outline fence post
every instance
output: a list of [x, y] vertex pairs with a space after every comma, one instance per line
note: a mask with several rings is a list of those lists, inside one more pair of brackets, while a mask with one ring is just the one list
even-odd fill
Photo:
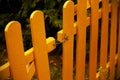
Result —
[[98, 10], [99, 8], [99, 0], [90, 0], [91, 9], [91, 13], [90, 28], [90, 58], [89, 73], [89, 80], [96, 80], [96, 75], [97, 61], [97, 55], [98, 41], [98, 20], [99, 16], [98, 18], [99, 14]]
[[9, 63], [10, 61], [10, 67], [12, 72], [13, 78], [15, 80], [27, 80], [28, 78], [27, 79], [27, 74], [25, 60], [24, 53], [23, 42], [22, 37], [21, 26], [19, 22], [15, 21], [10, 21], [12, 22], [8, 23], [5, 29], [5, 35], [7, 48]]
[[[108, 46], [108, 14], [109, 10], [108, 12], [109, 9], [108, 0], [102, 0], [102, 20], [101, 33], [101, 40], [100, 53], [100, 67], [102, 67], [105, 71], [106, 69], [107, 58]], [[101, 79], [104, 80], [105, 80], [105, 76], [101, 75]]]
[[112, 9], [111, 14], [112, 14], [111, 19], [111, 25], [110, 38], [110, 74], [109, 78], [110, 80], [114, 80], [115, 76], [115, 61], [116, 47], [116, 40], [117, 26], [117, 0], [112, 0], [112, 4], [111, 11]]
[[73, 47], [74, 33], [73, 34], [74, 30], [73, 32], [74, 28], [74, 3], [71, 1], [66, 1], [63, 7], [63, 63], [62, 74], [63, 72], [62, 80], [73, 80]]
[[87, 19], [87, 14], [86, 16], [87, 8], [87, 0], [78, 0], [77, 9], [77, 34], [76, 32], [77, 36], [76, 51], [76, 80], [85, 80], [85, 64], [86, 50], [86, 33], [87, 21], [86, 23]]
[[47, 51], [46, 40], [46, 36], [44, 26], [45, 28], [44, 19], [44, 15], [42, 11], [37, 10], [33, 12], [30, 17], [30, 23], [32, 35], [32, 39], [34, 52], [35, 64], [37, 76], [38, 80], [50, 80], [50, 73], [49, 69], [48, 56]]

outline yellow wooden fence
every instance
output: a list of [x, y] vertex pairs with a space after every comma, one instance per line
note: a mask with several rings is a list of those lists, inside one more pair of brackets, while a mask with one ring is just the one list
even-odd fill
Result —
[[[108, 2], [108, 0], [78, 0], [76, 5], [75, 3], [69, 0], [64, 3], [63, 8], [63, 29], [58, 32], [57, 36], [57, 40], [61, 42], [63, 47], [62, 66], [62, 80], [73, 80], [73, 76], [74, 50], [74, 46], [76, 46], [76, 72], [75, 80], [86, 80], [85, 73], [86, 69], [89, 69], [88, 78], [90, 80], [114, 80], [116, 75], [117, 78], [120, 78], [120, 5], [120, 1], [116, 0], [112, 0], [112, 2]], [[30, 24], [32, 40], [33, 47], [28, 50], [24, 52], [23, 42], [22, 38], [21, 25], [18, 21], [12, 21], [8, 23], [5, 29], [5, 34], [7, 49], [9, 62], [8, 62], [4, 65], [0, 67], [0, 80], [6, 80], [12, 77], [15, 80], [30, 80], [34, 74], [35, 72], [37, 75], [37, 79], [40, 80], [50, 80], [50, 71], [49, 66], [48, 53], [55, 49], [56, 47], [55, 43], [55, 39], [52, 37], [46, 38], [45, 26], [44, 19], [44, 14], [41, 10], [36, 10], [31, 14], [30, 19]], [[86, 39], [87, 33], [86, 35], [87, 29], [89, 26], [90, 28], [90, 39], [89, 62], [89, 66], [86, 68]], [[100, 41], [100, 51], [98, 48], [98, 36], [100, 35], [101, 36]], [[91, 11], [89, 15], [86, 14], [88, 8]], [[74, 43], [74, 35], [76, 35], [76, 45]], [[73, 20], [75, 15], [77, 15], [77, 21]], [[100, 24], [99, 20], [101, 19], [101, 26], [99, 25]], [[102, 3], [102, 7], [98, 7], [101, 5]], [[101, 31], [98, 29], [101, 27]], [[99, 30], [102, 34], [99, 34]], [[97, 61], [99, 58], [99, 62]], [[97, 55], [100, 54], [99, 56]]]

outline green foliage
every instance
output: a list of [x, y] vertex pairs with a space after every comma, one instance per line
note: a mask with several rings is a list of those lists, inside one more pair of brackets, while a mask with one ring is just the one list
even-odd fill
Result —
[[[0, 17], [0, 42], [1, 40], [0, 45], [3, 44], [5, 44], [4, 31], [4, 29], [7, 23], [12, 20], [16, 20], [20, 22], [22, 26], [23, 35], [24, 41], [25, 50], [31, 47], [32, 46], [31, 43], [31, 33], [29, 27], [29, 19], [30, 15], [33, 11], [37, 9], [40, 10], [44, 11], [45, 17], [45, 23], [46, 27], [47, 37], [49, 36], [53, 36], [56, 37], [56, 35], [57, 31], [61, 29], [62, 27], [62, 7], [64, 3], [67, 0], [43, 0], [45, 1], [41, 0], [3, 0], [5, 1], [1, 0], [0, 1], [0, 12], [1, 10]], [[2, 6], [5, 5], [7, 6]]]
[[[34, 8], [35, 7], [37, 2], [39, 1], [37, 0], [33, 0], [35, 1], [29, 0], [21, 0], [23, 1], [19, 0], [1, 0], [0, 3], [0, 12], [1, 10], [0, 17], [0, 50], [1, 48], [0, 53], [3, 53], [4, 48], [5, 50], [6, 48], [5, 44], [4, 31], [5, 27], [9, 21], [13, 20], [17, 20], [22, 24], [22, 28], [24, 31], [23, 32], [24, 44], [25, 42], [24, 46], [25, 44], [25, 50], [29, 48], [27, 47], [31, 47], [30, 38], [31, 38], [30, 35], [25, 35], [27, 34], [31, 33], [30, 32], [27, 26], [28, 26], [29, 22], [28, 18], [29, 19], [30, 10]], [[25, 32], [24, 28], [25, 29], [27, 30]], [[7, 52], [5, 51], [4, 51], [5, 54]], [[2, 6], [5, 5], [7, 6]], [[29, 44], [28, 42], [29, 40]]]

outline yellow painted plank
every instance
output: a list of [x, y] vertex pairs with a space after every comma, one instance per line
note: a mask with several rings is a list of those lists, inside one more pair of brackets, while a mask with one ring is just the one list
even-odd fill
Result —
[[28, 71], [28, 80], [31, 80], [35, 72], [35, 65], [33, 61], [29, 66]]
[[[108, 30], [109, 18], [108, 20], [109, 12], [108, 14], [109, 10], [108, 12], [109, 8], [108, 10], [109, 6], [108, 1], [106, 0], [102, 0], [102, 20], [101, 33], [101, 40], [100, 53], [100, 67], [102, 67], [105, 71], [106, 69], [107, 58], [108, 48]], [[101, 75], [101, 79], [104, 80], [105, 80], [106, 77], [102, 76]]]
[[25, 58], [26, 64], [27, 64], [34, 60], [33, 53], [33, 48], [32, 48], [28, 49], [28, 50], [24, 52], [25, 56]]
[[8, 78], [9, 76], [10, 78], [10, 71], [9, 66], [9, 62], [5, 63], [4, 65], [0, 66], [0, 80], [4, 80]]
[[36, 71], [38, 80], [50, 80], [50, 73], [49, 68], [48, 57], [47, 50], [46, 39], [45, 28], [44, 19], [44, 15], [42, 11], [37, 10], [33, 12], [30, 17], [30, 24], [32, 35], [32, 39], [34, 52], [35, 64]]
[[61, 42], [63, 41], [63, 29], [57, 32], [57, 40]]
[[117, 26], [117, 0], [113, 0], [112, 3], [112, 5], [111, 10], [112, 8], [111, 15], [112, 13], [111, 20], [111, 25], [110, 38], [110, 74], [109, 78], [110, 80], [114, 80], [115, 74], [115, 61], [114, 57], [115, 59], [116, 49], [116, 40]]
[[78, 0], [77, 9], [77, 28], [76, 26], [77, 30], [76, 32], [77, 36], [76, 49], [76, 80], [85, 80], [85, 64], [86, 50], [86, 33], [87, 19], [87, 13], [86, 15], [87, 11], [86, 9], [87, 7], [87, 1], [85, 0]]
[[62, 74], [63, 72], [62, 76], [62, 80], [73, 80], [73, 41], [74, 37], [73, 39], [74, 35], [74, 31], [73, 33], [74, 25], [74, 3], [71, 1], [66, 1], [63, 7], [63, 39], [65, 39], [63, 43], [63, 61]]
[[89, 60], [90, 58], [89, 67], [89, 80], [95, 80], [96, 78], [96, 74], [97, 60], [97, 55], [98, 41], [98, 24], [99, 14], [99, 10], [98, 6], [99, 4], [99, 0], [90, 0], [91, 8], [91, 14], [90, 25], [91, 23], [90, 28], [90, 56]]
[[25, 80], [29, 79], [27, 77], [26, 67], [24, 53], [23, 42], [22, 37], [21, 26], [19, 22], [15, 21], [12, 21], [8, 23], [5, 29], [5, 33], [6, 43], [7, 47], [8, 57], [10, 64], [11, 68], [10, 66], [13, 75], [13, 79], [18, 80]]
[[46, 40], [47, 48], [47, 52], [49, 52], [55, 49], [56, 47], [55, 43], [55, 39], [52, 37], [48, 37]]

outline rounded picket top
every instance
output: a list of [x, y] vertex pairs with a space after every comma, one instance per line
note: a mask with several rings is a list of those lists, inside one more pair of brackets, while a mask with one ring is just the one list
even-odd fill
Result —
[[69, 0], [65, 2], [63, 6], [63, 8], [66, 8], [71, 6], [71, 8], [74, 7], [74, 2], [71, 0]]
[[31, 19], [36, 16], [37, 17], [41, 17], [42, 14], [43, 16], [43, 12], [40, 10], [37, 10], [33, 11], [30, 17], [30, 19]]
[[67, 0], [63, 6], [63, 33], [67, 35], [68, 36], [70, 36], [74, 34], [74, 30], [73, 32], [74, 28], [74, 2], [69, 0], [68, 2]]
[[[13, 79], [18, 80], [26, 80], [27, 78], [26, 65], [25, 63], [24, 50], [22, 36], [21, 26], [19, 22], [17, 21], [12, 21], [8, 23], [5, 29], [5, 35], [7, 48], [9, 63], [10, 61], [10, 67], [13, 75]], [[23, 76], [25, 77], [20, 77]]]
[[[39, 10], [37, 10], [33, 12], [30, 17], [30, 24], [32, 35], [36, 35], [43, 36], [45, 38], [46, 37], [45, 30], [44, 16], [43, 12]], [[34, 38], [33, 37], [33, 39], [34, 39]]]
[[[19, 22], [17, 21], [12, 21], [10, 22], [6, 25], [5, 32], [11, 31], [10, 32], [12, 31], [10, 29], [16, 28], [15, 29], [15, 30], [21, 26]], [[16, 27], [17, 26], [19, 27]]]
[[19, 64], [23, 64], [21, 59], [20, 61], [18, 58], [18, 57], [23, 56], [25, 56], [21, 54], [24, 53], [23, 42], [22, 37], [21, 24], [17, 21], [12, 21], [10, 22], [6, 25], [5, 32], [6, 43], [8, 52], [8, 55], [11, 55], [7, 57], [9, 57], [10, 61], [12, 59], [14, 61], [16, 61], [16, 58], [18, 62], [21, 62], [19, 63], [14, 63], [12, 64], [17, 66]]
[[[46, 37], [45, 29], [44, 16], [43, 12], [39, 10], [37, 10], [33, 12], [30, 17], [30, 24], [32, 36], [32, 41], [34, 50], [34, 54], [33, 52], [35, 59], [35, 64], [37, 65], [35, 65], [37, 77], [39, 80], [50, 80], [50, 74], [49, 65], [47, 52]], [[44, 62], [44, 66], [43, 64]]]
[[[14, 62], [9, 64], [12, 66], [13, 65], [18, 66], [19, 64], [23, 64], [22, 58], [21, 61], [18, 57], [24, 56], [25, 55], [21, 53], [24, 53], [23, 42], [22, 37], [21, 26], [19, 22], [17, 21], [12, 21], [10, 22], [6, 25], [5, 31], [6, 45], [7, 45], [8, 57], [10, 61], [10, 62]], [[20, 63], [15, 62], [13, 61], [17, 61]]]

